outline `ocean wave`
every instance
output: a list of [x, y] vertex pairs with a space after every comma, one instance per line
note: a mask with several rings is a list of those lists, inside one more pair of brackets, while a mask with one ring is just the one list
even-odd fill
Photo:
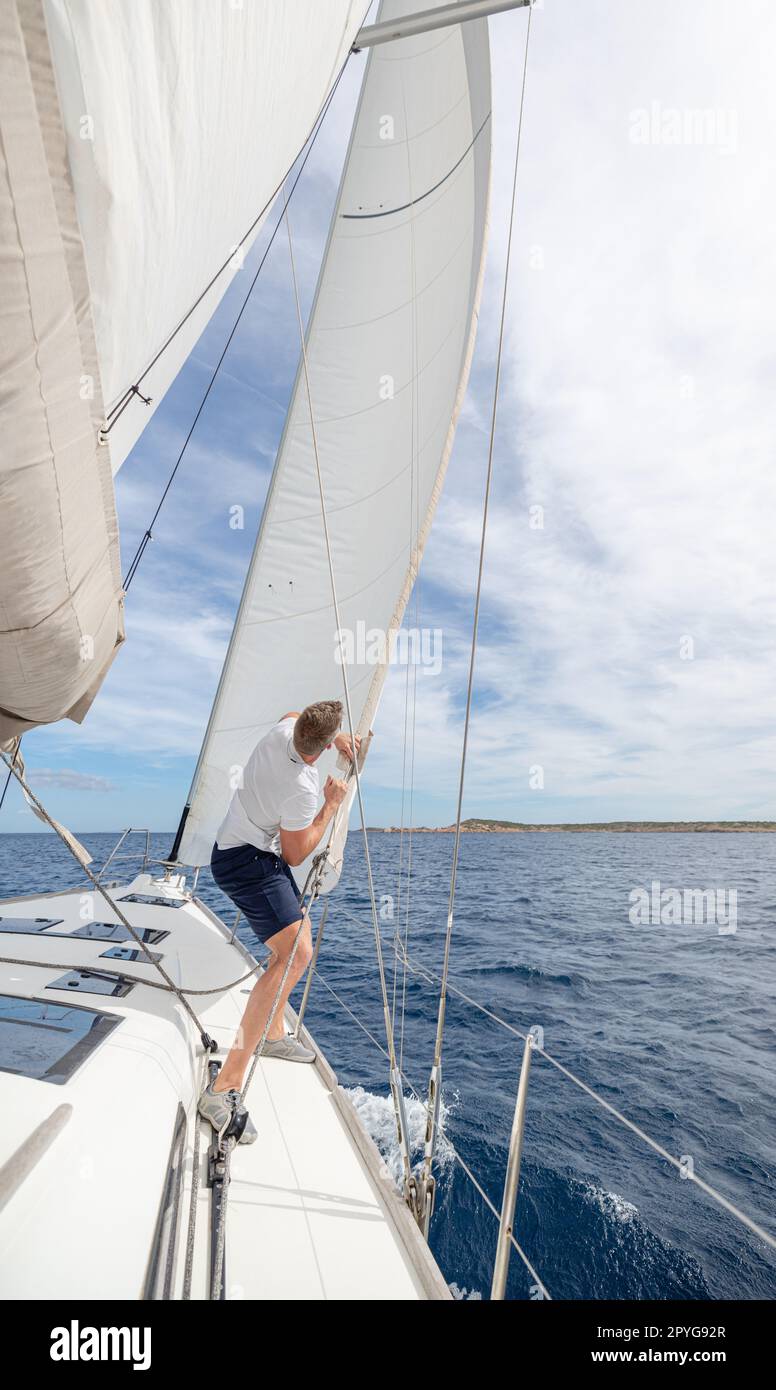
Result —
[[500, 979], [517, 979], [542, 985], [555, 986], [584, 990], [589, 984], [587, 977], [577, 972], [557, 974], [524, 964], [509, 963], [469, 969], [466, 974], [479, 977], [496, 977]]

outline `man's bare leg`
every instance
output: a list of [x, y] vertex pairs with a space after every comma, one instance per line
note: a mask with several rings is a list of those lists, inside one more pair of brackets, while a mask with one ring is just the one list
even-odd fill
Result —
[[[213, 1085], [213, 1091], [218, 1092], [233, 1089], [241, 1090], [244, 1076], [252, 1055], [260, 1040], [296, 938], [301, 923], [297, 922], [275, 934], [267, 943], [272, 954], [270, 963], [252, 991], [233, 1045]], [[312, 943], [310, 923], [308, 918], [301, 933], [294, 960], [277, 1006], [274, 1019], [267, 1036], [268, 1041], [280, 1040], [284, 1035], [284, 1011], [291, 992], [304, 973], [312, 956]]]

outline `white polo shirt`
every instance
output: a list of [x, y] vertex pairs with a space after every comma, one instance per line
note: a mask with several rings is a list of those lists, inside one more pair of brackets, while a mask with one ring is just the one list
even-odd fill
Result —
[[221, 850], [249, 844], [259, 849], [281, 854], [279, 829], [298, 830], [308, 827], [317, 813], [320, 792], [318, 770], [301, 759], [292, 742], [295, 720], [292, 716], [275, 725], [257, 744], [244, 770], [242, 786], [234, 793], [226, 816], [217, 833], [216, 842]]

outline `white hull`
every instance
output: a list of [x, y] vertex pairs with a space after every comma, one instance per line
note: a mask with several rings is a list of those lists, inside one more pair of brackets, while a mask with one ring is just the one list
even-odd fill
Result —
[[[75, 890], [0, 903], [0, 956], [25, 963], [0, 963], [0, 995], [80, 1007], [111, 1016], [91, 1029], [111, 1028], [84, 1056], [70, 1054], [71, 1073], [58, 1082], [0, 1069], [0, 1241], [2, 1248], [0, 1296], [7, 1299], [92, 1298], [182, 1297], [190, 1216], [197, 1097], [202, 1083], [204, 1056], [197, 1030], [173, 994], [137, 982], [125, 997], [48, 986], [72, 967], [119, 970], [132, 982], [161, 979], [149, 962], [104, 957], [114, 942], [70, 934], [89, 919], [113, 925], [118, 919], [99, 895]], [[448, 1288], [374, 1147], [320, 1052], [314, 1067], [260, 1059], [247, 1100], [260, 1138], [233, 1151], [225, 1251], [225, 1297], [234, 1299], [341, 1300], [450, 1298]], [[166, 971], [184, 988], [207, 989], [245, 974], [254, 959], [202, 903], [189, 897], [181, 878], [156, 879], [146, 873], [111, 891], [134, 928], [166, 933], [151, 949], [161, 954]], [[211, 1273], [211, 1190], [207, 1184], [207, 1151], [213, 1131], [202, 1126], [191, 1298], [208, 1298]], [[244, 1007], [251, 980], [217, 994], [191, 998], [191, 1004], [223, 1057]], [[1, 1066], [9, 1065], [8, 1040], [18, 1035], [27, 1059], [34, 1054], [36, 1025], [0, 1022]], [[40, 931], [6, 930], [9, 918], [63, 920]], [[134, 893], [166, 898], [172, 906], [125, 902]], [[0, 1021], [8, 1018], [19, 1005], [0, 1006]]]

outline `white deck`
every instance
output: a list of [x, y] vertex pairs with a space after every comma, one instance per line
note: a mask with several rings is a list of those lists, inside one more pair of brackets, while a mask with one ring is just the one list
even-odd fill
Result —
[[[67, 966], [109, 968], [135, 980], [160, 978], [150, 964], [100, 958], [110, 943], [86, 938], [0, 932], [0, 956], [23, 959], [21, 966], [0, 962], [0, 993], [85, 1005], [123, 1019], [63, 1086], [0, 1071], [0, 1104], [4, 1118], [0, 1143], [0, 1242], [3, 1250], [0, 1295], [5, 1298], [140, 1298], [146, 1290], [179, 1103], [186, 1112], [185, 1160], [172, 1265], [172, 1297], [181, 1297], [189, 1216], [195, 1113], [203, 1062], [198, 1034], [172, 994], [136, 985], [127, 998], [45, 989]], [[328, 1064], [320, 1056], [314, 1066], [260, 1060], [247, 1101], [260, 1136], [253, 1146], [238, 1146], [233, 1157], [226, 1241], [225, 1292], [228, 1299], [414, 1299], [450, 1297], [443, 1279]], [[169, 932], [154, 949], [177, 984], [205, 989], [245, 974], [253, 959], [206, 907], [189, 899], [179, 882], [142, 877], [109, 891], [118, 900], [133, 892], [167, 896], [182, 906], [121, 905], [131, 925]], [[252, 983], [247, 981], [232, 990], [190, 1000], [206, 1029], [223, 1050], [231, 1041]], [[210, 1189], [205, 1185], [210, 1125], [203, 1128], [192, 1297], [207, 1298], [210, 1270]], [[0, 917], [63, 917], [62, 933], [83, 923], [84, 892], [0, 902]], [[38, 1153], [29, 1141], [33, 1131], [62, 1105], [73, 1108], [49, 1146]], [[93, 895], [93, 918], [98, 921], [118, 921], [100, 895]]]

